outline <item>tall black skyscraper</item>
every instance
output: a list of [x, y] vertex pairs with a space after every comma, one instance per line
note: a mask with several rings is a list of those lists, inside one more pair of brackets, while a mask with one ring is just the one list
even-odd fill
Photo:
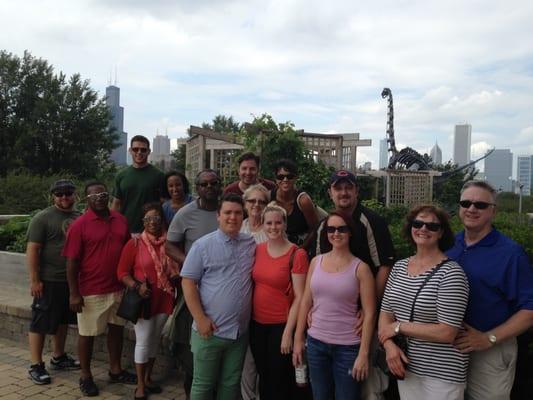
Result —
[[127, 139], [127, 134], [124, 130], [123, 121], [124, 123], [124, 108], [120, 104], [120, 90], [117, 86], [111, 85], [106, 88], [106, 103], [110, 110], [112, 117], [111, 125], [115, 127], [116, 131], [119, 135], [118, 143], [120, 144], [112, 153], [110, 159], [118, 165], [127, 165], [127, 150], [128, 146]]

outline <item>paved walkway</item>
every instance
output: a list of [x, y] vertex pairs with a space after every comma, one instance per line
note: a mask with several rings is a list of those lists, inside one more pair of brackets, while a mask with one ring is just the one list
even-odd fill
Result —
[[[2, 338], [0, 338], [0, 399], [6, 400], [17, 399], [28, 399], [37, 400], [58, 399], [71, 400], [84, 398], [81, 394], [78, 385], [79, 371], [57, 371], [49, 370], [53, 382], [49, 385], [36, 385], [28, 378], [29, 350], [23, 344]], [[94, 359], [92, 366], [95, 381], [100, 390], [100, 396], [93, 399], [132, 399], [134, 386], [108, 383], [107, 378], [107, 363]], [[178, 383], [178, 378], [176, 372], [172, 370], [170, 376], [161, 382], [164, 392], [159, 395], [151, 395], [150, 400], [165, 399], [185, 400], [185, 395], [182, 388]], [[44, 360], [47, 364], [52, 355], [45, 354]]]

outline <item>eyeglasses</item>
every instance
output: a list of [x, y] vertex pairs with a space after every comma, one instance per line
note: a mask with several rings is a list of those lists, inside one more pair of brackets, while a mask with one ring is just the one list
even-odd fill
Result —
[[286, 180], [284, 179], [291, 180], [293, 179], [297, 176], [293, 174], [277, 174], [276, 177], [277, 180], [281, 181]]
[[64, 197], [69, 197], [73, 195], [74, 193], [73, 191], [70, 191], [66, 192], [59, 192], [53, 193], [54, 196], [59, 198]]
[[219, 185], [221, 183], [218, 181], [209, 181], [207, 182], [202, 182], [197, 185], [203, 188], [205, 188], [209, 186], [215, 187]]
[[144, 223], [157, 223], [161, 222], [161, 217], [159, 216], [147, 216], [142, 219]]
[[495, 206], [495, 204], [481, 201], [479, 201], [461, 200], [459, 203], [461, 207], [467, 209], [471, 207], [472, 204], [477, 209], [483, 210], [486, 209], [490, 206]]
[[100, 192], [102, 193], [91, 194], [86, 196], [87, 198], [88, 199], [93, 200], [97, 200], [104, 199], [109, 197], [109, 193], [107, 192]]
[[332, 234], [336, 232], [337, 232], [341, 234], [349, 233], [349, 227], [346, 225], [343, 225], [339, 226], [328, 226], [326, 227], [326, 231], [328, 234]]
[[246, 199], [245, 202], [251, 204], [256, 204], [261, 205], [263, 206], [267, 204], [267, 201], [258, 199]]
[[148, 152], [148, 148], [144, 147], [134, 147], [130, 149], [135, 153], [140, 153], [144, 154]]
[[420, 229], [425, 225], [428, 230], [434, 232], [438, 232], [441, 228], [441, 224], [436, 222], [427, 222], [416, 219], [412, 221], [411, 226], [416, 229]]

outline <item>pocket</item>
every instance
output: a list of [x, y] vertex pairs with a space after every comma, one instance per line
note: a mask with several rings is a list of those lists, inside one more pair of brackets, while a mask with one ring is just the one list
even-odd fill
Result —
[[50, 300], [46, 295], [45, 297], [43, 292], [43, 296], [39, 298], [34, 298], [34, 300], [31, 307], [33, 311], [40, 312], [44, 312], [49, 310], [50, 308]]

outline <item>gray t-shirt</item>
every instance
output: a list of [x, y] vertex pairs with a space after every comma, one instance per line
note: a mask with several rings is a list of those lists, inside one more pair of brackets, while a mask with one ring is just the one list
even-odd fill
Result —
[[39, 278], [44, 281], [61, 282], [66, 282], [66, 259], [61, 254], [65, 240], [67, 230], [70, 225], [75, 219], [81, 215], [78, 211], [64, 212], [58, 209], [54, 205], [41, 211], [34, 216], [29, 225], [27, 233], [27, 241], [41, 244], [39, 266]]
[[184, 242], [185, 255], [188, 253], [192, 245], [196, 240], [205, 235], [214, 231], [218, 228], [217, 211], [207, 211], [198, 207], [198, 201], [195, 200], [178, 210], [169, 227], [167, 235], [167, 240], [171, 242]]

